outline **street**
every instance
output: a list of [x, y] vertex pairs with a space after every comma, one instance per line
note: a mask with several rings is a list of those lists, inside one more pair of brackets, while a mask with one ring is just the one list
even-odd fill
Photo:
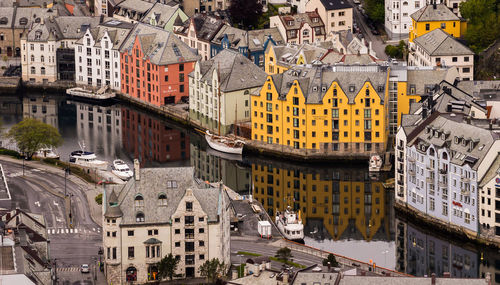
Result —
[[[74, 183], [70, 179], [66, 179], [66, 191], [70, 199], [64, 199], [65, 185], [64, 171], [60, 170], [60, 175], [55, 174], [31, 167], [29, 161], [25, 163], [23, 177], [23, 167], [20, 161], [13, 162], [0, 158], [12, 196], [12, 207], [22, 209], [37, 214], [44, 214], [50, 245], [50, 259], [57, 262], [59, 282], [64, 285], [66, 280], [71, 283], [92, 280], [94, 259], [99, 259], [98, 250], [102, 243], [101, 228], [92, 219], [89, 213], [88, 202], [82, 187]], [[91, 274], [81, 274], [79, 268], [82, 263], [90, 264], [91, 268]]]

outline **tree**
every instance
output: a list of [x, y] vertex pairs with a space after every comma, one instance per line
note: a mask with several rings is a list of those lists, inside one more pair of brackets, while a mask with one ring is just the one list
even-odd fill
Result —
[[275, 256], [276, 257], [281, 260], [285, 261], [285, 262], [289, 260], [289, 259], [293, 257], [293, 255], [291, 253], [291, 249], [287, 247], [283, 247], [278, 250]]
[[233, 23], [238, 24], [242, 24], [246, 28], [254, 27], [255, 28], [262, 13], [263, 5], [257, 0], [231, 0], [231, 4], [229, 8], [229, 12], [231, 16]]
[[406, 44], [402, 39], [397, 46], [389, 45], [388, 44], [385, 48], [385, 53], [389, 56], [393, 58], [404, 59], [406, 58], [407, 50]]
[[200, 266], [199, 271], [200, 269], [200, 275], [206, 277], [210, 283], [213, 283], [217, 281], [222, 276], [227, 272], [227, 267], [225, 263], [220, 261], [216, 258], [211, 259], [213, 260], [208, 260]]
[[323, 259], [323, 264], [324, 266], [328, 266], [330, 263], [330, 266], [335, 267], [339, 266], [338, 265], [338, 262], [336, 260], [335, 255], [334, 255], [330, 253], [326, 259]]
[[102, 205], [102, 202], [103, 194], [101, 193], [95, 196], [95, 200], [98, 205]]
[[469, 46], [474, 52], [478, 53], [488, 46], [500, 37], [500, 19], [498, 14], [500, 5], [500, 2], [495, 0], [468, 0], [470, 1], [460, 3], [460, 10], [461, 14], [467, 21], [467, 29], [465, 34], [465, 38]]
[[62, 140], [61, 136], [56, 128], [52, 126], [32, 118], [27, 118], [13, 126], [7, 133], [7, 136], [15, 141], [20, 151], [30, 160], [34, 153], [42, 148], [47, 148], [56, 147], [62, 144]]
[[161, 279], [165, 279], [163, 278], [169, 277], [170, 280], [172, 280], [176, 269], [179, 262], [179, 259], [176, 258], [170, 253], [161, 260], [158, 264], [158, 277]]
[[367, 0], [365, 1], [366, 7], [366, 12], [369, 18], [373, 21], [378, 24], [384, 23], [384, 17], [385, 13], [384, 8], [384, 0]]

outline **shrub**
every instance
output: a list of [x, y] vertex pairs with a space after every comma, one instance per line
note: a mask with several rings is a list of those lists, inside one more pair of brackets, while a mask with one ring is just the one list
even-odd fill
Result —
[[103, 194], [101, 193], [97, 195], [96, 194], [95, 200], [98, 205], [102, 205], [102, 200]]

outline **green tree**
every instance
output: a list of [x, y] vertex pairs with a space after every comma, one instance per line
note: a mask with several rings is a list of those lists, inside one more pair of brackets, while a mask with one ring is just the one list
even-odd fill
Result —
[[500, 37], [500, 19], [498, 14], [500, 6], [500, 1], [492, 0], [469, 0], [460, 4], [460, 10], [461, 14], [467, 21], [467, 29], [465, 34], [465, 38], [469, 46], [474, 52], [479, 53]]
[[95, 196], [95, 200], [98, 205], [102, 205], [102, 202], [103, 194], [101, 193]]
[[25, 154], [30, 160], [34, 153], [42, 148], [56, 147], [62, 144], [62, 140], [61, 136], [56, 128], [52, 126], [32, 118], [27, 118], [15, 125], [7, 132], [7, 136], [15, 141], [19, 150]]
[[223, 262], [216, 258], [211, 259], [213, 260], [208, 260], [200, 266], [199, 271], [200, 271], [200, 275], [206, 277], [208, 281], [208, 282], [213, 283], [220, 279], [220, 278], [226, 274], [227, 270], [227, 265]]
[[402, 39], [397, 46], [389, 45], [388, 44], [385, 48], [385, 53], [389, 56], [395, 58], [401, 59], [405, 59], [406, 57], [407, 52], [407, 48], [406, 44]]
[[384, 8], [384, 0], [366, 0], [365, 3], [366, 7], [366, 12], [369, 18], [373, 21], [378, 24], [384, 23], [384, 17], [385, 13]]
[[323, 261], [323, 265], [327, 267], [329, 262], [332, 267], [336, 267], [338, 266], [338, 262], [336, 260], [335, 255], [334, 255], [330, 253], [325, 260], [324, 258]]
[[258, 22], [259, 18], [262, 13], [263, 6], [260, 1], [256, 0], [231, 0], [231, 4], [229, 8], [229, 12], [231, 16], [233, 23], [238, 24], [242, 24], [246, 29], [251, 27], [255, 28]]
[[171, 254], [166, 255], [158, 264], [158, 276], [160, 280], [169, 277], [170, 280], [172, 280], [176, 269], [179, 262], [180, 261], [176, 258], [170, 253]]
[[277, 258], [284, 261], [285, 262], [292, 258], [293, 256], [291, 252], [291, 249], [287, 247], [283, 247], [278, 250], [275, 256]]

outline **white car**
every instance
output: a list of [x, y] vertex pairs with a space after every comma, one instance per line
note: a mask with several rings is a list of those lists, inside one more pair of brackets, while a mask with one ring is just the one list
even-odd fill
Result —
[[362, 3], [358, 0], [353, 0], [353, 3], [358, 5]]
[[80, 273], [88, 273], [90, 272], [89, 265], [87, 264], [82, 264], [81, 267], [80, 271], [82, 272]]

